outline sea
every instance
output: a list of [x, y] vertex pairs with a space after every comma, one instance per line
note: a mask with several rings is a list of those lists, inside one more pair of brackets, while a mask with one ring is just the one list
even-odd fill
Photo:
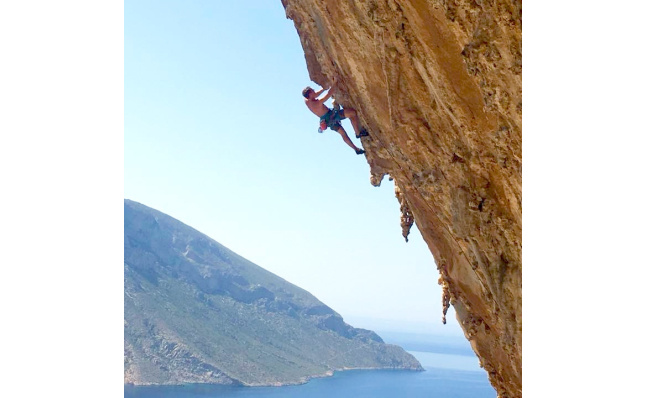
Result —
[[124, 398], [205, 398], [209, 397], [228, 398], [360, 398], [422, 398], [435, 397], [468, 398], [496, 398], [496, 393], [489, 383], [486, 372], [480, 368], [478, 360], [469, 347], [461, 343], [449, 344], [432, 343], [430, 339], [422, 340], [408, 336], [397, 335], [393, 338], [384, 340], [401, 346], [417, 358], [426, 371], [384, 370], [351, 370], [336, 372], [333, 376], [313, 379], [304, 385], [273, 387], [237, 387], [214, 385], [155, 386], [125, 386]]

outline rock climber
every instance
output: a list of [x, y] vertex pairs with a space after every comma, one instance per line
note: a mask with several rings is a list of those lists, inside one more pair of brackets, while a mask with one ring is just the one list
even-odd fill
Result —
[[365, 150], [356, 147], [347, 134], [339, 121], [349, 117], [353, 127], [357, 138], [369, 136], [368, 132], [364, 129], [360, 129], [356, 110], [351, 108], [339, 109], [336, 108], [330, 109], [324, 104], [334, 93], [336, 81], [331, 86], [328, 91], [322, 98], [318, 98], [325, 90], [323, 89], [316, 91], [309, 86], [304, 89], [302, 93], [305, 98], [305, 103], [310, 110], [316, 115], [320, 117], [320, 126], [318, 131], [321, 133], [328, 127], [337, 132], [341, 135], [345, 143], [353, 149], [357, 155], [365, 154]]

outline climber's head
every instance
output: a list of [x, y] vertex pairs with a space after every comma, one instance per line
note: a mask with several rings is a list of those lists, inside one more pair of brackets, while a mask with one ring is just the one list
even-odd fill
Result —
[[314, 91], [311, 87], [307, 86], [309, 87], [304, 88], [302, 92], [303, 96], [308, 99], [309, 99], [310, 94], [314, 93]]

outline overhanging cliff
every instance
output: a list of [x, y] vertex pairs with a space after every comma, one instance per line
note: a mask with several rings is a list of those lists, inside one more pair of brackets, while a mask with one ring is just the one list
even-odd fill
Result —
[[293, 20], [301, 41], [311, 79], [327, 88], [335, 76], [338, 81], [335, 97], [342, 106], [355, 108], [372, 136], [361, 139], [371, 168], [371, 183], [377, 187], [386, 174], [395, 179], [397, 197], [401, 205], [404, 236], [414, 221], [435, 258], [444, 292], [445, 308], [453, 304], [459, 322], [500, 397], [518, 397], [522, 395], [522, 314], [521, 253], [522, 245], [521, 142], [522, 82], [521, 1], [411, 0], [326, 1], [322, 0], [282, 0], [288, 18]]

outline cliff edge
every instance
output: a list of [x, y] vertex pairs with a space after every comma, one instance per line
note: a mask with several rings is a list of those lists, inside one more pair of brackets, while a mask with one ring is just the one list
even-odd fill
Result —
[[372, 136], [361, 138], [371, 170], [371, 183], [377, 187], [386, 174], [395, 180], [396, 195], [401, 204], [403, 233], [405, 237], [414, 221], [435, 258], [444, 292], [444, 306], [453, 305], [459, 322], [500, 397], [520, 397], [522, 393], [522, 303], [521, 299], [522, 243], [521, 143], [522, 129], [522, 6], [520, 1], [410, 0], [380, 0], [337, 2], [318, 0], [282, 0], [288, 18], [293, 21], [301, 40], [311, 80], [326, 88], [335, 76], [338, 81], [335, 98], [342, 106], [355, 108]]

